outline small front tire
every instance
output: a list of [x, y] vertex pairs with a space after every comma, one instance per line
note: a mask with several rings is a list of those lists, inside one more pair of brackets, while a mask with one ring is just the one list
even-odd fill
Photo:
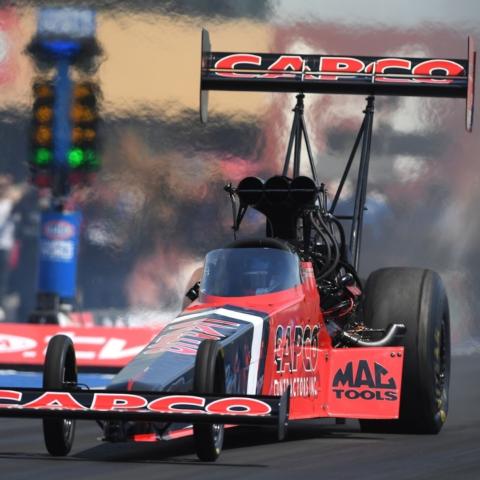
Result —
[[[199, 347], [196, 358], [194, 374], [194, 392], [197, 394], [212, 394], [225, 393], [225, 370], [224, 365], [223, 352], [218, 341], [210, 340], [204, 340]], [[215, 461], [219, 456], [223, 448], [224, 432], [224, 425], [204, 423], [194, 424], [193, 430], [194, 432], [195, 450], [200, 460], [205, 461]]]
[[[45, 358], [43, 380], [43, 388], [46, 390], [63, 390], [77, 383], [76, 357], [72, 340], [68, 337], [64, 335], [55, 335], [49, 342]], [[54, 456], [66, 456], [70, 451], [73, 444], [75, 429], [75, 421], [70, 419], [54, 418], [43, 418], [43, 429], [45, 444], [49, 453]]]

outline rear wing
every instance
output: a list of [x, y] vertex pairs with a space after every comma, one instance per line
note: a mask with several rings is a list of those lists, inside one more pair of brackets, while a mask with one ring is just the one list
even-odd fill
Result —
[[209, 33], [204, 29], [202, 33], [201, 56], [200, 113], [202, 122], [206, 123], [208, 116], [208, 90], [239, 91], [260, 91], [310, 93], [409, 96], [466, 98], [466, 129], [471, 132], [473, 123], [474, 89], [476, 55], [472, 38], [468, 37], [468, 53], [466, 59], [420, 58], [404, 57], [383, 57], [349, 56], [255, 53], [211, 52]]

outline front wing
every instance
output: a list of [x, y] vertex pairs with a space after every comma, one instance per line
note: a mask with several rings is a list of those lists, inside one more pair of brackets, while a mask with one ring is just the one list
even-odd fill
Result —
[[268, 425], [278, 425], [279, 436], [283, 437], [288, 418], [289, 391], [285, 392], [282, 396], [221, 395], [219, 394], [211, 395], [164, 392], [116, 392], [101, 390], [46, 390], [34, 388], [0, 390], [0, 417], [21, 417], [79, 419], [163, 422]]

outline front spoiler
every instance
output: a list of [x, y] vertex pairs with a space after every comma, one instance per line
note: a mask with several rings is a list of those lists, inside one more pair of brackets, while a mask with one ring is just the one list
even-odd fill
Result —
[[23, 388], [21, 389], [0, 389], [0, 417], [58, 418], [70, 419], [163, 422], [198, 423], [248, 425], [274, 425], [278, 427], [279, 437], [283, 438], [288, 420], [289, 390], [281, 396], [264, 396], [216, 394], [212, 395], [163, 392], [119, 392], [100, 390], [47, 390], [35, 388]]

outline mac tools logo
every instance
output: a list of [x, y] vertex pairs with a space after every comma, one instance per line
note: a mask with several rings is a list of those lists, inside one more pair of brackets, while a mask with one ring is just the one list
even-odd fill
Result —
[[393, 401], [398, 400], [398, 392], [396, 383], [394, 378], [390, 376], [388, 370], [378, 363], [374, 362], [373, 371], [367, 360], [359, 360], [356, 370], [352, 362], [347, 363], [344, 369], [339, 369], [336, 373], [333, 380], [332, 389], [337, 399], [347, 399], [354, 400], [359, 399], [368, 400]]

